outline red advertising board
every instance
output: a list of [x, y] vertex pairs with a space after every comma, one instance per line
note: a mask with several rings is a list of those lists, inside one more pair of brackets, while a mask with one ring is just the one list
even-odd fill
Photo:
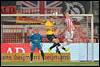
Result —
[[1, 14], [16, 14], [16, 6], [1, 6]]
[[[28, 61], [29, 63], [30, 59], [29, 60], [30, 57], [30, 44], [29, 43], [23, 44], [17, 44], [11, 43], [13, 44], [8, 43], [4, 43], [2, 44], [1, 45], [1, 62], [19, 62], [19, 61], [23, 62], [27, 62]], [[57, 62], [62, 62], [62, 61], [66, 62], [70, 62], [70, 53], [61, 53], [61, 55], [60, 55], [56, 53], [45, 53], [45, 56], [44, 57], [46, 61]], [[33, 59], [33, 63], [35, 61], [39, 62], [43, 61], [42, 58], [41, 53], [40, 55], [39, 51], [37, 47], [34, 52]]]
[[[1, 45], [1, 53], [28, 53], [32, 50], [30, 50], [31, 47], [29, 43], [23, 44], [18, 44], [10, 43], [12, 44], [8, 43], [4, 43], [2, 44]], [[34, 52], [36, 54], [40, 53], [39, 52], [38, 48], [36, 48]]]

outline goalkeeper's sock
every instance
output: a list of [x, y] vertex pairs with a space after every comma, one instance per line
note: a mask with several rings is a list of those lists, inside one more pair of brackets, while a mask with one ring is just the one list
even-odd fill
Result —
[[44, 60], [44, 52], [41, 50], [42, 59]]
[[33, 52], [31, 52], [30, 55], [30, 59], [32, 62], [33, 58]]

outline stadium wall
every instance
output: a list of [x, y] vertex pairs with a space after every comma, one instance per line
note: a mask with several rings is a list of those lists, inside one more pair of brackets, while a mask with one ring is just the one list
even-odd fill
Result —
[[[92, 61], [90, 60], [94, 59], [94, 61], [99, 61], [99, 43], [93, 43], [93, 45], [90, 43], [73, 43], [67, 46], [64, 47], [69, 48], [70, 48], [71, 61]], [[10, 52], [14, 53], [18, 52], [17, 53], [19, 52], [20, 54], [21, 52], [25, 53], [29, 53], [30, 52], [30, 48], [29, 44], [14, 44], [10, 43], [12, 44], [4, 43], [6, 44], [1, 44], [1, 53], [12, 53]], [[42, 44], [43, 50], [45, 53], [48, 53], [48, 48], [53, 44], [51, 43], [44, 43]], [[55, 53], [55, 48], [54, 48], [50, 51], [53, 53]], [[37, 53], [38, 55], [39, 52], [37, 48], [35, 51], [35, 53]], [[63, 53], [66, 53], [61, 49], [59, 50]], [[92, 57], [93, 55], [93, 59]]]
[[[93, 47], [91, 43], [73, 43], [67, 46], [64, 47], [67, 48], [67, 47], [70, 48], [71, 60], [72, 61], [91, 61], [92, 59], [92, 55], [93, 53], [93, 58], [95, 61], [99, 61], [99, 43], [95, 43], [94, 42]], [[44, 52], [48, 52], [47, 49], [48, 51], [47, 47], [48, 49], [51, 45], [52, 44], [44, 43], [43, 46], [43, 50]], [[55, 49], [56, 48], [52, 49], [52, 51], [51, 52], [55, 53]], [[63, 54], [65, 51], [61, 49], [60, 50]], [[92, 50], [93, 48], [93, 52]], [[88, 47], [88, 48], [87, 49], [87, 47]], [[87, 53], [87, 51], [88, 51], [88, 52]]]

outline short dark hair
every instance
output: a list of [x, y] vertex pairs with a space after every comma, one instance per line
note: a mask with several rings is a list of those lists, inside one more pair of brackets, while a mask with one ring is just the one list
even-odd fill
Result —
[[38, 28], [34, 28], [34, 30], [40, 30]]
[[49, 18], [53, 18], [53, 16], [49, 16]]
[[66, 13], [66, 11], [64, 11], [63, 14], [64, 16]]

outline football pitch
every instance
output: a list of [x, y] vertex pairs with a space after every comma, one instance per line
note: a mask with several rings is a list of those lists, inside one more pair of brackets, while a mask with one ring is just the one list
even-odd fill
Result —
[[99, 62], [48, 62], [44, 61], [46, 62], [31, 62], [33, 63], [27, 62], [1, 62], [1, 66], [99, 66]]

